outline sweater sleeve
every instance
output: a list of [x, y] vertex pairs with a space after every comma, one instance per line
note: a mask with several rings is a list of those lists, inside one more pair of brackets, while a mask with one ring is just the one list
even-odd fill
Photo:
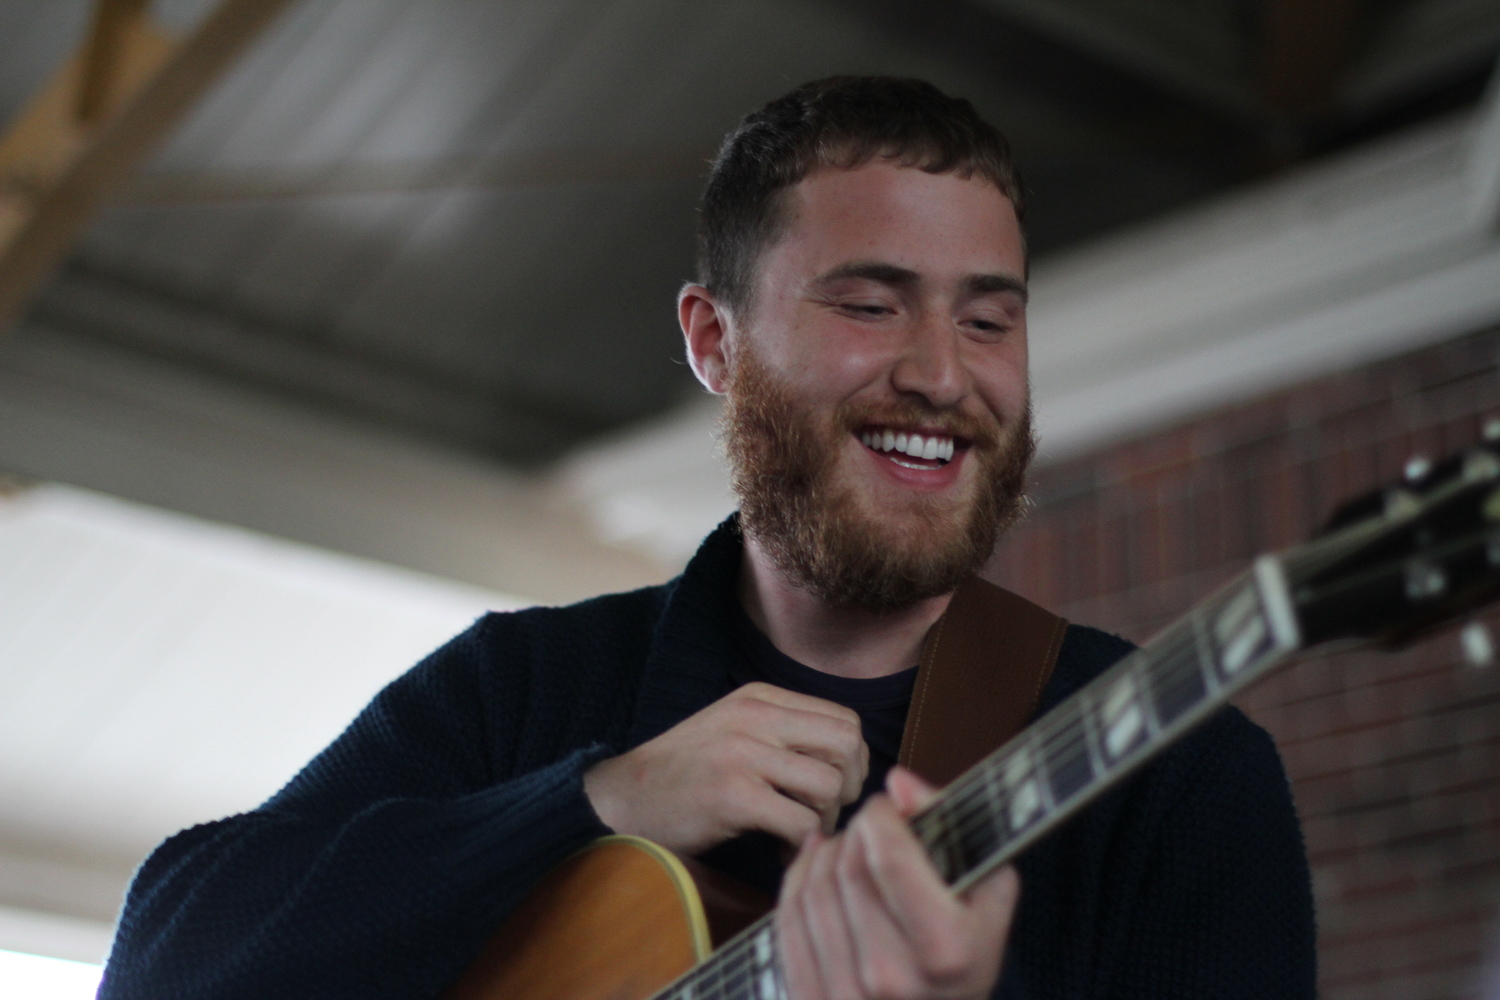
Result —
[[1235, 709], [1225, 711], [1183, 746], [1190, 764], [1171, 802], [1152, 803], [1149, 811], [1158, 816], [1151, 848], [1130, 861], [1121, 860], [1118, 888], [1134, 896], [1114, 969], [1108, 970], [1109, 996], [1124, 998], [1244, 998], [1248, 1000], [1311, 1000], [1315, 995], [1315, 934], [1309, 870], [1288, 782], [1271, 738]]
[[255, 811], [188, 829], [165, 842], [144, 862], [131, 885], [99, 995], [102, 999], [295, 996], [428, 999], [457, 977], [486, 937], [546, 870], [588, 841], [607, 832], [582, 793], [581, 772], [609, 751], [599, 746], [578, 746], [520, 774], [487, 748], [505, 744], [490, 733], [498, 714], [483, 677], [483, 620], [385, 689], [336, 741], [270, 801]]

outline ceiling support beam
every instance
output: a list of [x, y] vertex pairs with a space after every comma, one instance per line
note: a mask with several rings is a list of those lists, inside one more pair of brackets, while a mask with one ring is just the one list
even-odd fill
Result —
[[150, 17], [147, 0], [98, 0], [87, 39], [80, 54], [82, 62], [78, 78], [75, 122], [85, 128], [99, 122], [138, 86], [140, 71], [153, 72], [172, 49], [172, 42], [156, 28]]
[[698, 181], [705, 175], [716, 153], [712, 146], [605, 150], [555, 149], [486, 157], [420, 161], [361, 162], [303, 167], [216, 169], [177, 172], [141, 171], [118, 186], [109, 196], [113, 204], [164, 205], [271, 199], [297, 199], [374, 194], [397, 194], [436, 191], [507, 189], [519, 187]]
[[12, 327], [36, 291], [49, 278], [110, 188], [133, 169], [247, 47], [292, 0], [223, 0], [186, 39], [175, 43], [150, 21], [145, 0], [96, 0], [93, 22], [84, 45], [41, 88], [0, 139], [0, 334]]
[[1496, 62], [1485, 97], [1481, 104], [1472, 137], [1467, 174], [1470, 191], [1471, 216], [1476, 226], [1483, 232], [1500, 235], [1500, 60]]

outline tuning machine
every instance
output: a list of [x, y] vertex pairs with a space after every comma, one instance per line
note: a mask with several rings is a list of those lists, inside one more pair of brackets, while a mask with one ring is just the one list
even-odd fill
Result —
[[1494, 662], [1496, 654], [1493, 640], [1487, 626], [1482, 622], [1475, 620], [1466, 624], [1459, 634], [1460, 642], [1465, 662], [1472, 668], [1483, 669], [1491, 666]]

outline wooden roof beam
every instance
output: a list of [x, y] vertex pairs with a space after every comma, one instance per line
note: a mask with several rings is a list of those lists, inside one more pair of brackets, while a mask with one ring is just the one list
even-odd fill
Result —
[[134, 169], [232, 63], [292, 0], [223, 0], [186, 39], [176, 43], [150, 20], [146, 0], [97, 0], [87, 40], [31, 99], [0, 139], [0, 334], [13, 327], [31, 298], [58, 265], [111, 187]]

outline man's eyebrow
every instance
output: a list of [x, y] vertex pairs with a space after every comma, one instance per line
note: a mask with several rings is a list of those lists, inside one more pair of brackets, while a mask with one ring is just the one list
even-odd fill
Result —
[[997, 274], [981, 274], [967, 277], [963, 282], [965, 291], [972, 295], [997, 294], [1011, 293], [1019, 296], [1023, 304], [1028, 301], [1029, 294], [1026, 282], [1013, 276]]
[[[920, 279], [918, 272], [890, 264], [871, 261], [856, 261], [837, 266], [814, 279], [813, 285], [825, 285], [848, 279], [863, 279], [895, 287], [915, 285]], [[1029, 299], [1026, 282], [1013, 276], [998, 274], [975, 274], [963, 280], [963, 289], [969, 295], [1002, 294], [1016, 294], [1024, 303]]]
[[917, 272], [889, 264], [870, 261], [856, 261], [839, 265], [814, 279], [813, 285], [824, 285], [847, 279], [862, 279], [893, 286], [905, 286], [917, 283], [921, 277]]

